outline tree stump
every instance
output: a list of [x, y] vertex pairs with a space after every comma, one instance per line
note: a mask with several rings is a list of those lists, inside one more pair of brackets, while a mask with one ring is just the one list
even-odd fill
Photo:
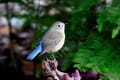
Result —
[[47, 77], [47, 80], [81, 80], [81, 78], [80, 74], [78, 70], [75, 70], [75, 73], [73, 73], [69, 75], [68, 73], [62, 72], [57, 69], [58, 65], [58, 64], [57, 60], [50, 60], [46, 59], [48, 60], [43, 60], [42, 63], [43, 75]]

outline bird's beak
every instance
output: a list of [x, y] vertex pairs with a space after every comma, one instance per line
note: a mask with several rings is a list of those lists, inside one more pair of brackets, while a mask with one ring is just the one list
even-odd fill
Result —
[[68, 23], [65, 23], [65, 25], [68, 25]]
[[69, 23], [64, 23], [67, 24]]

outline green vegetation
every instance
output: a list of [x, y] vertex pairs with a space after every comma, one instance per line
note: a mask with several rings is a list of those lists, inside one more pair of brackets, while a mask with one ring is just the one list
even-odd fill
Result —
[[[53, 16], [48, 16], [46, 15], [40, 20], [46, 25], [53, 22], [53, 21], [60, 20], [68, 23], [66, 26], [66, 41], [64, 46], [60, 52], [56, 53], [55, 54], [58, 61], [62, 61], [64, 62], [60, 64], [60, 69], [63, 69], [61, 70], [66, 71], [72, 67], [75, 68], [79, 69], [81, 72], [85, 72], [89, 70], [87, 69], [91, 69], [96, 72], [101, 74], [105, 75], [105, 77], [101, 77], [101, 80], [108, 80], [106, 79], [113, 80], [120, 80], [120, 62], [119, 64], [120, 58], [120, 50], [119, 46], [120, 42], [119, 38], [120, 24], [120, 14], [119, 10], [120, 8], [120, 4], [115, 2], [113, 2], [111, 6], [107, 7], [105, 5], [101, 6], [101, 10], [99, 12], [95, 12], [94, 6], [95, 6], [100, 3], [99, 0], [94, 1], [90, 0], [82, 0], [84, 1], [76, 0], [67, 0], [62, 2], [64, 3], [63, 5], [73, 6], [72, 10], [74, 10], [70, 13], [65, 13], [61, 14]], [[57, 5], [58, 9], [60, 6], [61, 5]]]
[[[47, 30], [43, 29], [45, 27], [50, 28], [47, 26], [50, 26], [54, 21], [58, 21], [59, 20], [64, 22], [67, 23], [65, 32], [66, 34], [66, 39], [64, 47], [58, 52], [54, 54], [59, 62], [64, 62], [59, 64], [59, 68], [63, 71], [69, 71], [68, 69], [72, 68], [76, 68], [80, 70], [81, 72], [85, 72], [91, 69], [97, 73], [103, 74], [104, 76], [99, 80], [120, 80], [120, 46], [120, 33], [119, 35], [120, 29], [120, 7], [119, 0], [114, 0], [110, 6], [106, 6], [108, 5], [101, 2], [99, 1], [101, 0], [53, 0], [55, 1], [54, 3], [47, 6], [43, 7], [42, 11], [46, 13], [53, 8], [59, 9], [60, 13], [58, 14], [53, 15], [45, 14], [43, 16], [35, 15], [28, 14], [20, 17], [26, 17], [27, 21], [25, 25], [30, 24], [28, 23], [34, 22], [38, 24], [37, 28], [35, 29], [34, 34], [35, 34], [33, 44], [32, 46], [34, 47], [40, 38], [46, 31]], [[32, 9], [31, 9], [27, 6], [23, 4], [25, 6], [26, 6], [29, 12], [34, 14], [36, 10]], [[67, 8], [71, 9], [71, 12], [67, 12], [66, 9]], [[100, 10], [96, 12], [96, 9], [99, 5]], [[22, 4], [21, 1], [20, 4]], [[19, 15], [14, 15], [17, 16]]]

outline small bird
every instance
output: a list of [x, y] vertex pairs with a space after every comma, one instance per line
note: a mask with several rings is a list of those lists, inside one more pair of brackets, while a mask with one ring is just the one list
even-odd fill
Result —
[[32, 61], [38, 54], [41, 55], [45, 54], [46, 53], [53, 53], [58, 51], [63, 47], [65, 40], [65, 23], [61, 22], [62, 21], [58, 21], [56, 22], [52, 25], [52, 26], [46, 33], [41, 40], [29, 55], [27, 56], [27, 60], [31, 60]]

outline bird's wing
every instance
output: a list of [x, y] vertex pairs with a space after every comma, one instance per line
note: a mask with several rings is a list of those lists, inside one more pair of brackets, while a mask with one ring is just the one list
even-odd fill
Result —
[[33, 60], [38, 54], [42, 52], [43, 48], [43, 46], [41, 42], [33, 49], [33, 51], [27, 56], [27, 60]]
[[52, 45], [50, 46], [54, 45], [54, 46], [58, 45], [60, 41], [61, 41], [64, 36], [62, 33], [56, 31], [55, 33], [51, 32], [53, 33], [46, 33], [48, 34], [44, 36], [43, 39], [43, 45], [45, 46], [47, 46]]
[[61, 40], [61, 38], [57, 38], [59, 37], [55, 38], [54, 43], [55, 46], [59, 44]]
[[56, 38], [53, 39], [53, 38], [49, 40], [50, 39], [46, 39], [43, 45], [44, 45], [44, 50], [42, 50], [48, 53], [52, 53], [57, 51], [61, 48], [63, 44], [62, 43], [61, 44], [62, 40], [60, 37], [56, 37]]
[[53, 36], [55, 37], [50, 37], [44, 40], [44, 44], [43, 42], [44, 48], [51, 46], [50, 47], [56, 46], [60, 43], [61, 39], [61, 37]]

